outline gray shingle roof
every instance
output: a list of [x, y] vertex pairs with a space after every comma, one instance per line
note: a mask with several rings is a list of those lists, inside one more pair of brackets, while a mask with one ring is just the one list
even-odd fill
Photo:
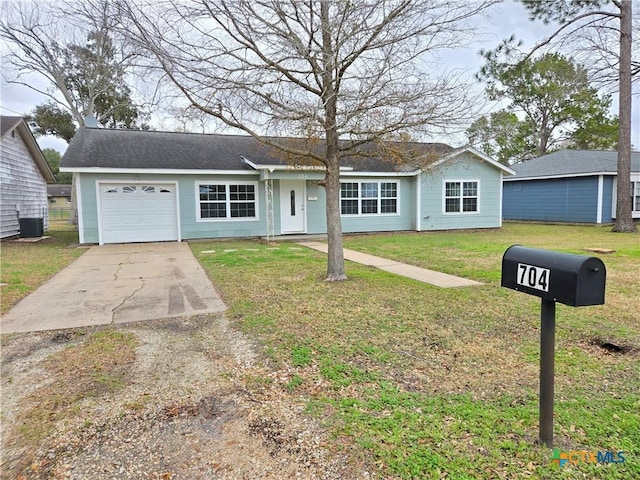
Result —
[[[531, 177], [560, 176], [569, 176], [589, 174], [615, 173], [617, 169], [617, 152], [613, 151], [581, 150], [561, 150], [523, 162], [511, 167], [517, 174], [508, 180], [516, 180]], [[640, 172], [640, 152], [632, 152], [631, 172]]]
[[12, 129], [23, 120], [23, 117], [17, 116], [0, 116], [0, 136], [4, 137], [7, 132]]
[[59, 184], [51, 184], [47, 186], [47, 192], [48, 196], [61, 197], [67, 197], [71, 196], [71, 185]]
[[[98, 167], [103, 168], [205, 170], [253, 170], [242, 160], [242, 156], [257, 164], [266, 165], [286, 165], [287, 161], [284, 155], [272, 147], [266, 146], [250, 136], [206, 134], [94, 128], [80, 128], [74, 137], [61, 160], [61, 166], [69, 169]], [[365, 156], [344, 160], [343, 165], [353, 166], [356, 171], [393, 172], [401, 169], [396, 164], [371, 156]], [[444, 154], [452, 150], [450, 146], [438, 143], [428, 144], [411, 143], [412, 148]], [[303, 139], [273, 139], [288, 142], [304, 142]]]

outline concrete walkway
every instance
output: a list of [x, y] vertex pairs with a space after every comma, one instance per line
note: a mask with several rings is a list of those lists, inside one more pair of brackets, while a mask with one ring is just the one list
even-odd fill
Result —
[[222, 312], [226, 307], [204, 271], [197, 261], [186, 243], [168, 242], [94, 246], [72, 263], [14, 306], [0, 321], [1, 334], [10, 333], [75, 328], [95, 325], [116, 324], [173, 317]]
[[[478, 285], [483, 283], [458, 277], [451, 275], [397, 262], [383, 258], [347, 249], [344, 249], [344, 256], [346, 260], [378, 268], [382, 270], [443, 288], [460, 287]], [[310, 242], [298, 242], [298, 244], [324, 253], [328, 252], [328, 246], [326, 243], [309, 241]]]

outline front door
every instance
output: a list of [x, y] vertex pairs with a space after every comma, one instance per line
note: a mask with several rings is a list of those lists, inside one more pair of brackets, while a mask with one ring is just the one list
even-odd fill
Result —
[[281, 234], [301, 233], [305, 233], [305, 206], [304, 201], [305, 189], [305, 185], [304, 181], [300, 181], [280, 180], [280, 204]]

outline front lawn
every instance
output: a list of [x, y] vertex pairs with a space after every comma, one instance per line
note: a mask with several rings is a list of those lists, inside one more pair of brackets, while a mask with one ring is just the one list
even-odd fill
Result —
[[[247, 241], [192, 243], [191, 248], [225, 298], [231, 319], [262, 345], [265, 359], [279, 374], [283, 394], [293, 395], [335, 435], [334, 447], [369, 460], [381, 476], [393, 478], [640, 478], [640, 274], [640, 235], [612, 234], [609, 228], [507, 224], [501, 230], [470, 232], [412, 233], [345, 237], [345, 247], [485, 282], [483, 286], [443, 290], [365, 266], [347, 263], [348, 282], [323, 283], [327, 260], [323, 254], [284, 242], [276, 246]], [[588, 454], [573, 453], [573, 461], [561, 468], [551, 462], [552, 451], [534, 444], [538, 431], [538, 397], [539, 299], [499, 287], [501, 258], [506, 247], [516, 244], [591, 255], [584, 248], [610, 248], [616, 253], [600, 255], [607, 268], [606, 306], [578, 308], [557, 306], [555, 440], [559, 453], [600, 452], [610, 460], [626, 459], [615, 464], [592, 463]], [[255, 389], [274, 379], [244, 379]]]
[[58, 229], [47, 231], [45, 234], [52, 237], [36, 243], [22, 243], [9, 240], [3, 241], [0, 247], [1, 271], [0, 283], [6, 284], [1, 287], [2, 303], [0, 312], [5, 313], [22, 298], [32, 292], [47, 280], [82, 254], [86, 250], [68, 247], [78, 243], [78, 234], [66, 224], [58, 227]]

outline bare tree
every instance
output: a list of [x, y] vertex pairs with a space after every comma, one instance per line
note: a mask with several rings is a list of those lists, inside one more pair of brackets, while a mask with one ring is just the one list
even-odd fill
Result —
[[[640, 79], [640, 62], [638, 48], [633, 49], [633, 15], [632, 6], [635, 0], [521, 0], [530, 13], [531, 19], [540, 19], [546, 23], [552, 21], [560, 23], [559, 28], [533, 49], [530, 55], [539, 49], [551, 44], [580, 46], [575, 51], [583, 55], [587, 54], [591, 68], [595, 75], [594, 79], [599, 80], [606, 86], [617, 86], [619, 98], [619, 134], [618, 141], [616, 217], [613, 232], [633, 232], [638, 231], [632, 219], [630, 174], [631, 166], [631, 123], [632, 81]], [[617, 44], [618, 51], [611, 47]]]
[[[178, 0], [145, 4], [132, 0], [120, 0], [123, 11], [135, 29], [131, 38], [149, 51], [165, 75], [193, 106], [228, 126], [242, 130], [293, 158], [305, 159], [325, 167], [326, 212], [329, 249], [327, 275], [329, 281], [345, 279], [340, 211], [340, 160], [364, 145], [396, 138], [402, 133], [420, 136], [468, 120], [470, 116], [468, 89], [456, 75], [444, 71], [431, 54], [472, 40], [470, 21], [494, 2], [490, 0], [471, 2], [464, 0], [381, 0], [377, 1], [281, 0], [199, 0], [186, 3]], [[273, 140], [285, 134], [313, 141], [287, 142]]]
[[[521, 0], [529, 12], [532, 20], [540, 19], [545, 23], [558, 22], [558, 29], [537, 45], [532, 53], [541, 48], [550, 47], [570, 53], [574, 62], [588, 66], [590, 75], [590, 82], [597, 84], [600, 89], [609, 92], [616, 91], [619, 87], [619, 78], [620, 52], [619, 48], [621, 29], [621, 15], [628, 17], [632, 23], [632, 36], [637, 36], [640, 32], [640, 12], [621, 12], [620, 8], [626, 7], [625, 3], [635, 3], [636, 8], [639, 0]], [[640, 43], [632, 43], [630, 64], [632, 79], [640, 81]]]
[[[43, 1], [23, 2], [19, 1], [2, 1], [0, 20], [0, 37], [3, 41], [6, 49], [2, 52], [3, 74], [7, 82], [23, 85], [49, 98], [50, 103], [37, 107], [51, 113], [60, 112], [64, 120], [64, 112], [69, 112], [77, 124], [82, 127], [87, 116], [94, 115], [100, 123], [115, 125], [119, 123], [132, 127], [141, 110], [132, 103], [129, 87], [124, 79], [127, 68], [131, 66], [135, 53], [126, 43], [114, 41], [115, 27], [120, 21], [113, 9], [111, 0], [84, 0], [80, 2], [65, 0], [54, 3]], [[43, 76], [50, 82], [46, 89], [42, 89], [25, 79], [25, 75], [35, 72]], [[70, 223], [76, 223], [76, 199], [74, 186], [72, 193]]]
[[[7, 82], [20, 84], [48, 97], [55, 103], [71, 113], [75, 121], [82, 127], [86, 116], [99, 114], [105, 117], [113, 115], [114, 110], [130, 105], [112, 101], [107, 108], [101, 110], [95, 106], [109, 94], [111, 101], [121, 92], [114, 93], [114, 85], [127, 87], [124, 82], [125, 71], [131, 64], [134, 52], [122, 42], [114, 42], [115, 27], [119, 21], [113, 10], [109, 0], [87, 0], [76, 2], [63, 0], [55, 4], [41, 1], [28, 2], [12, 1], [3, 1], [0, 19], [0, 39], [4, 40], [7, 49], [3, 54], [3, 74]], [[41, 89], [26, 80], [23, 76], [35, 72], [43, 76], [50, 82], [48, 88]], [[126, 100], [129, 95], [120, 95]]]

